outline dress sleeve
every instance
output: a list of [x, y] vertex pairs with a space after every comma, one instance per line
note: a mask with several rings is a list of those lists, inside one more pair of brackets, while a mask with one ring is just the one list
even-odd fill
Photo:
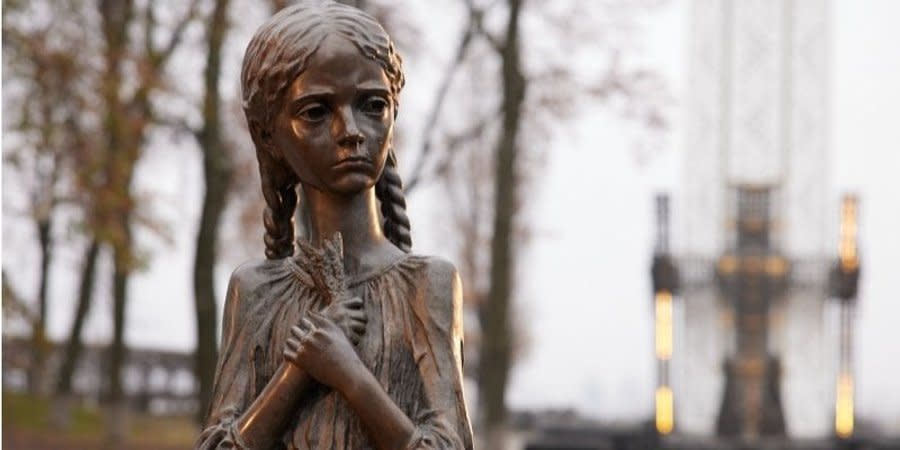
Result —
[[428, 404], [416, 417], [411, 417], [416, 426], [416, 430], [408, 448], [417, 450], [460, 449], [471, 450], [473, 446], [472, 434], [463, 392], [462, 351], [462, 339], [463, 333], [461, 284], [456, 269], [447, 261], [435, 260], [428, 263], [426, 287], [420, 290], [420, 298], [415, 302], [413, 310], [420, 327], [413, 344]]
[[241, 284], [236, 270], [229, 283], [223, 315], [222, 337], [220, 355], [217, 365], [212, 397], [207, 415], [205, 426], [194, 446], [196, 450], [242, 449], [247, 448], [241, 442], [235, 428], [237, 419], [246, 408], [253, 395], [254, 354], [252, 340], [246, 331], [242, 319]]

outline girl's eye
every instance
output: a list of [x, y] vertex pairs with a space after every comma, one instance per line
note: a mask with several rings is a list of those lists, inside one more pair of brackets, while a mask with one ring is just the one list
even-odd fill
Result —
[[325, 119], [325, 118], [329, 112], [328, 108], [322, 104], [318, 103], [312, 103], [300, 109], [297, 114], [303, 120], [310, 122], [319, 122]]
[[362, 110], [364, 113], [379, 116], [381, 116], [388, 107], [388, 102], [382, 98], [377, 96], [373, 96], [368, 98], [363, 102], [362, 106]]

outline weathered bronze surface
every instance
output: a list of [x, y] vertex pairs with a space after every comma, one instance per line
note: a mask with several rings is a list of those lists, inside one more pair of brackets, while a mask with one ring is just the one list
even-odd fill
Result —
[[[398, 449], [472, 449], [472, 436], [462, 390], [462, 304], [460, 280], [453, 265], [438, 258], [410, 254], [410, 225], [391, 143], [399, 92], [404, 82], [400, 58], [386, 33], [375, 20], [358, 10], [328, 0], [298, 3], [279, 12], [259, 29], [246, 50], [241, 77], [244, 108], [257, 154], [265, 200], [266, 260], [248, 263], [236, 269], [229, 283], [223, 321], [222, 341], [213, 394], [206, 425], [195, 448]], [[309, 241], [294, 242], [294, 214], [301, 196], [309, 215]]]

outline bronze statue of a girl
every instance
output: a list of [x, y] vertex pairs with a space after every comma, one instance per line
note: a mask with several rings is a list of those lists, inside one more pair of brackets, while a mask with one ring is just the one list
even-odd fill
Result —
[[[264, 216], [266, 260], [244, 264], [231, 277], [224, 311], [222, 340], [213, 396], [206, 425], [195, 447], [202, 449], [472, 449], [472, 436], [462, 390], [462, 358], [461, 287], [455, 267], [441, 259], [410, 254], [410, 227], [392, 145], [392, 134], [403, 77], [401, 61], [386, 33], [374, 19], [358, 10], [332, 1], [311, 1], [298, 3], [277, 13], [256, 32], [245, 54], [241, 76], [243, 105], [257, 154], [266, 208]], [[293, 216], [298, 204], [297, 184], [301, 185], [310, 219], [310, 241], [299, 241], [295, 250]]]

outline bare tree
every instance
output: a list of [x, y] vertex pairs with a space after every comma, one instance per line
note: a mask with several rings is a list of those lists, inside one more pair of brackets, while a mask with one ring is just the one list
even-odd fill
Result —
[[526, 82], [521, 65], [521, 52], [519, 40], [519, 23], [522, 4], [520, 0], [509, 0], [505, 38], [501, 48], [502, 118], [501, 130], [496, 144], [494, 215], [491, 245], [490, 286], [487, 300], [479, 311], [483, 330], [481, 361], [479, 365], [479, 392], [483, 422], [489, 448], [501, 448], [502, 442], [496, 434], [506, 423], [505, 392], [511, 365], [511, 334], [509, 320], [510, 299], [512, 294], [513, 254], [512, 232], [514, 215], [516, 211], [516, 165], [522, 108], [526, 93]]
[[113, 336], [109, 352], [109, 392], [107, 400], [111, 408], [107, 430], [109, 447], [116, 447], [124, 440], [123, 417], [124, 412], [121, 368], [125, 359], [124, 333], [127, 287], [132, 267], [132, 238], [130, 224], [131, 210], [131, 180], [138, 155], [140, 138], [131, 132], [132, 125], [125, 121], [142, 119], [133, 116], [140, 112], [136, 108], [129, 111], [128, 102], [121, 99], [123, 75], [129, 42], [128, 29], [134, 15], [133, 0], [114, 1], [100, 0], [98, 6], [102, 22], [102, 33], [106, 47], [104, 53], [104, 65], [100, 90], [102, 96], [104, 115], [106, 164], [103, 171], [105, 178], [98, 191], [107, 195], [105, 199], [101, 193], [100, 201], [94, 205], [100, 231], [104, 234], [112, 249], [114, 263], [113, 284]]
[[[103, 181], [98, 189], [99, 199], [93, 206], [99, 229], [112, 250], [114, 271], [113, 276], [113, 335], [109, 357], [109, 392], [108, 401], [111, 406], [111, 423], [108, 428], [109, 446], [118, 447], [123, 438], [122, 408], [123, 404], [122, 366], [125, 360], [124, 334], [128, 284], [136, 262], [134, 251], [132, 223], [135, 205], [132, 189], [132, 181], [136, 165], [141, 156], [148, 127], [155, 118], [151, 100], [152, 94], [160, 88], [165, 65], [181, 41], [185, 28], [196, 15], [197, 0], [193, 1], [182, 18], [172, 26], [169, 38], [160, 46], [155, 45], [154, 37], [160, 29], [155, 10], [158, 4], [147, 4], [141, 12], [136, 8], [133, 0], [99, 0], [98, 6], [101, 22], [101, 30], [105, 46], [100, 89], [104, 114], [105, 162], [103, 169]], [[143, 31], [143, 42], [132, 43], [129, 30], [136, 21]], [[135, 64], [136, 76], [126, 78], [127, 64]]]
[[[233, 170], [233, 163], [222, 131], [221, 96], [219, 89], [223, 42], [228, 29], [227, 16], [229, 0], [216, 0], [207, 24], [207, 59], [204, 74], [203, 127], [194, 134], [203, 154], [203, 164], [205, 191], [196, 241], [196, 250], [194, 264], [194, 289], [197, 329], [197, 346], [195, 352], [195, 371], [199, 389], [199, 405], [209, 405], [212, 393], [212, 386], [217, 358], [216, 341], [216, 296], [214, 286], [214, 270], [217, 259], [216, 248], [218, 241], [220, 220], [226, 207], [226, 201]], [[198, 409], [197, 420], [202, 422], [205, 411], [203, 406]]]
[[4, 162], [19, 171], [23, 186], [28, 190], [28, 202], [25, 213], [33, 222], [40, 247], [37, 305], [32, 326], [32, 359], [29, 385], [35, 393], [44, 378], [44, 361], [49, 347], [46, 332], [49, 274], [53, 259], [53, 229], [61, 226], [55, 218], [60, 205], [73, 203], [77, 196], [72, 194], [72, 178], [78, 156], [83, 154], [88, 143], [81, 120], [88, 99], [81, 94], [81, 75], [85, 73], [87, 65], [78, 52], [87, 42], [76, 30], [83, 24], [77, 14], [74, 20], [64, 16], [77, 10], [69, 3], [63, 4], [57, 11], [36, 25], [26, 19], [33, 14], [28, 5], [12, 3], [4, 11], [4, 46], [6, 50], [4, 78], [14, 87], [10, 104], [20, 105], [12, 112], [13, 120], [4, 122], [4, 128], [13, 135], [14, 144], [4, 147]]

